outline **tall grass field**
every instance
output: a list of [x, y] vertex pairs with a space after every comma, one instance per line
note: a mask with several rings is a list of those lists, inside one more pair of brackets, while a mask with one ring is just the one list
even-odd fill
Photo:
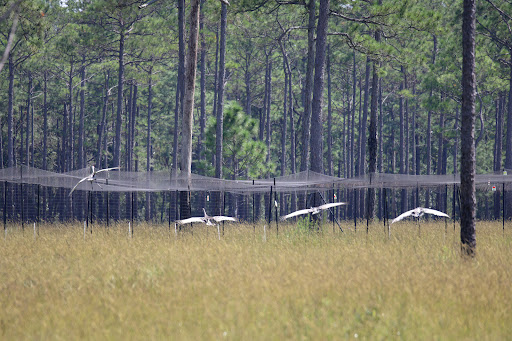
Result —
[[470, 260], [460, 257], [460, 227], [440, 222], [402, 222], [392, 225], [390, 235], [381, 223], [371, 224], [367, 235], [365, 225], [342, 225], [344, 232], [326, 222], [319, 231], [310, 232], [292, 224], [275, 226], [227, 224], [219, 237], [216, 228], [197, 225], [177, 234], [165, 225], [135, 224], [133, 237], [129, 236], [127, 222], [108, 227], [96, 223], [84, 233], [83, 225], [41, 225], [35, 235], [31, 225], [19, 226], [10, 225], [0, 240], [0, 340], [45, 339], [69, 340], [80, 339], [256, 340], [309, 339], [500, 340], [511, 339], [512, 332], [512, 226], [509, 222], [503, 231], [501, 223], [477, 222], [477, 256]]

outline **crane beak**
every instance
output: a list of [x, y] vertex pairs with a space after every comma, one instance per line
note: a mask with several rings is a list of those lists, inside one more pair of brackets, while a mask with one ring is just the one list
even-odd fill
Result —
[[230, 6], [230, 4], [228, 0], [220, 0], [222, 3], [228, 5], [226, 6]]

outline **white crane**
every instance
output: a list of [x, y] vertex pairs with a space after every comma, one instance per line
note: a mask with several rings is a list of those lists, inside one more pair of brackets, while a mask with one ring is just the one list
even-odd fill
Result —
[[95, 175], [99, 173], [104, 172], [115, 170], [119, 170], [121, 168], [119, 167], [115, 167], [103, 169], [96, 170], [94, 166], [91, 166], [91, 174], [88, 175], [80, 180], [72, 189], [69, 194], [70, 197], [80, 183], [87, 181], [91, 183], [92, 185], [92, 182], [96, 181]]
[[[204, 223], [208, 226], [213, 226], [217, 225], [218, 235], [220, 241], [220, 222], [227, 221], [233, 221], [233, 222], [237, 221], [237, 219], [232, 217], [224, 216], [208, 216], [204, 208], [203, 207], [204, 217], [193, 217], [181, 220], [177, 220], [175, 223], [175, 233], [177, 233], [177, 225], [184, 225], [190, 223]], [[215, 223], [212, 222], [213, 219]]]
[[414, 209], [403, 213], [394, 219], [392, 220], [391, 224], [392, 224], [401, 220], [409, 216], [414, 216], [412, 217], [418, 218], [424, 215], [425, 214], [430, 214], [442, 217], [446, 217], [448, 218], [450, 217], [446, 214], [442, 212], [433, 209], [420, 207], [418, 207]]
[[321, 211], [334, 207], [342, 205], [346, 205], [346, 203], [344, 202], [340, 202], [336, 203], [330, 203], [322, 205], [317, 207], [313, 207], [308, 209], [304, 209], [293, 212], [287, 215], [281, 217], [280, 220], [285, 220], [289, 218], [301, 215], [307, 214], [311, 214], [315, 215], [320, 213]]
[[216, 222], [214, 223], [219, 223], [225, 221], [237, 221], [237, 219], [232, 217], [224, 216], [208, 216], [204, 208], [203, 207], [204, 217], [193, 217], [181, 220], [177, 220], [176, 223], [182, 225], [184, 225], [190, 223], [204, 223], [209, 226], [211, 226], [215, 225], [212, 221], [212, 220]]

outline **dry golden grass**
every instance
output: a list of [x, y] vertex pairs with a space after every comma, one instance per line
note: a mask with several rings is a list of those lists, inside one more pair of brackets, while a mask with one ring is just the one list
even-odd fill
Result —
[[355, 234], [351, 225], [344, 225], [345, 233], [332, 232], [332, 225], [325, 225], [322, 232], [301, 232], [293, 225], [281, 226], [277, 237], [274, 224], [263, 241], [263, 226], [258, 226], [254, 234], [252, 226], [226, 225], [224, 236], [218, 241], [216, 229], [200, 226], [177, 236], [165, 226], [136, 225], [134, 237], [128, 238], [127, 224], [121, 224], [108, 230], [98, 225], [84, 236], [82, 226], [41, 225], [39, 236], [35, 239], [30, 225], [24, 232], [12, 226], [0, 240], [0, 339], [212, 339], [428, 339], [466, 339], [489, 340], [509, 339], [512, 334], [512, 266], [512, 231], [502, 231], [500, 224], [479, 222], [477, 234], [477, 257], [473, 260], [461, 259], [458, 232], [449, 223], [446, 235], [444, 223], [422, 223], [420, 236], [414, 223], [394, 224], [390, 240], [380, 224], [371, 225], [369, 236], [362, 227]]

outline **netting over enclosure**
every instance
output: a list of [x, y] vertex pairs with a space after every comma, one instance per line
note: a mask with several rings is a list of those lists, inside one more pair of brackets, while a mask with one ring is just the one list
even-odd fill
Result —
[[[190, 180], [185, 176], [167, 171], [135, 172], [115, 171], [97, 173], [92, 181], [84, 181], [77, 186], [76, 190], [99, 192], [150, 192], [173, 191], [217, 191], [241, 194], [260, 193], [266, 193], [272, 185], [274, 192], [287, 193], [298, 191], [319, 191], [348, 188], [421, 188], [460, 184], [460, 178], [458, 174], [435, 175], [417, 175], [378, 173], [368, 174], [352, 178], [340, 178], [321, 174], [311, 171], [306, 171], [290, 175], [266, 179], [244, 180], [228, 180], [192, 174]], [[24, 166], [0, 169], [0, 181], [39, 185], [48, 187], [73, 189], [79, 181], [91, 174], [91, 168], [85, 168], [64, 173], [57, 173]], [[476, 175], [475, 180], [477, 187], [484, 188], [505, 184], [506, 189], [512, 188], [512, 172], [504, 174], [482, 174]]]
[[[167, 171], [140, 172], [104, 171], [93, 175], [91, 167], [64, 173], [57, 173], [24, 166], [0, 169], [0, 180], [3, 184], [3, 190], [0, 195], [3, 205], [3, 221], [49, 220], [81, 220], [88, 217], [95, 220], [110, 220], [135, 219], [153, 221], [173, 221], [184, 215], [203, 216], [203, 208], [212, 214], [226, 214], [247, 222], [275, 218], [301, 208], [317, 206], [329, 202], [343, 201], [348, 204], [328, 211], [331, 220], [365, 218], [366, 188], [376, 188], [376, 217], [395, 216], [405, 210], [420, 206], [429, 206], [453, 215], [457, 214], [459, 175], [369, 174], [352, 178], [340, 178], [307, 171], [275, 178], [248, 180], [226, 180], [192, 174], [190, 178]], [[475, 179], [478, 191], [478, 207], [477, 215], [481, 218], [498, 218], [505, 215], [505, 192], [512, 193], [512, 171], [498, 174], [479, 174]], [[179, 192], [187, 192], [190, 200], [190, 211], [180, 213], [180, 196]], [[312, 193], [320, 193], [321, 203], [317, 197]]]

